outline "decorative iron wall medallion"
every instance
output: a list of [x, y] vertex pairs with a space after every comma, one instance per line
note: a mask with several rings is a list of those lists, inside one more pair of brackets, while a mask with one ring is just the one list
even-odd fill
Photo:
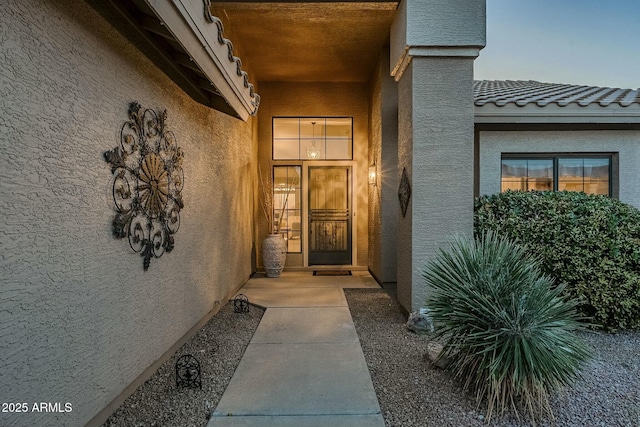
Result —
[[159, 258], [165, 252], [170, 252], [174, 246], [174, 234], [178, 231], [180, 224], [180, 211], [184, 206], [181, 194], [184, 182], [184, 173], [182, 168], [183, 156], [182, 148], [178, 147], [174, 133], [165, 129], [166, 111], [156, 112], [150, 109], [143, 109], [136, 101], [129, 106], [129, 121], [125, 122], [120, 131], [120, 145], [113, 149], [104, 153], [105, 160], [110, 164], [113, 175], [113, 187], [112, 191], [116, 214], [113, 220], [113, 233], [116, 238], [128, 238], [131, 249], [143, 257], [144, 271], [148, 269], [152, 257]]
[[403, 217], [405, 218], [411, 194], [411, 188], [407, 173], [404, 167], [403, 170], [398, 193], [400, 204], [401, 209]]

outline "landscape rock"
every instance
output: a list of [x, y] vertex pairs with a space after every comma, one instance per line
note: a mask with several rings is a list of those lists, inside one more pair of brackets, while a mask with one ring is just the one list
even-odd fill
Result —
[[437, 367], [441, 369], [446, 369], [450, 362], [450, 361], [447, 357], [443, 357], [439, 358], [443, 350], [443, 345], [434, 341], [432, 341], [427, 344], [427, 355], [430, 361]]
[[422, 308], [417, 311], [410, 313], [409, 317], [406, 323], [406, 327], [411, 331], [420, 334], [430, 334], [434, 332], [434, 324], [428, 308]]

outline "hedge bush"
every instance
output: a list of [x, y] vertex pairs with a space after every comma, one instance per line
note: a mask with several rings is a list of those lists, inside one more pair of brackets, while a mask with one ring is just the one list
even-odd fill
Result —
[[578, 310], [592, 322], [608, 330], [627, 329], [640, 329], [640, 210], [608, 197], [574, 192], [508, 192], [477, 198], [475, 204], [475, 232], [478, 237], [488, 230], [494, 230], [499, 234], [523, 245], [530, 254], [534, 254], [542, 259], [543, 271], [555, 278], [556, 283], [565, 285], [568, 295], [579, 300]]

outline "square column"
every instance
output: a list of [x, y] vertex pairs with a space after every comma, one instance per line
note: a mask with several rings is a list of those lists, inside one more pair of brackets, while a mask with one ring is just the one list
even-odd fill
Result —
[[390, 71], [398, 83], [398, 177], [405, 168], [411, 189], [411, 195], [405, 217], [398, 215], [398, 261], [397, 298], [408, 312], [423, 306], [429, 291], [422, 276], [425, 267], [437, 254], [439, 248], [445, 248], [456, 234], [472, 235], [473, 228], [474, 151], [473, 62], [485, 44], [485, 0], [402, 0], [392, 27]]
[[399, 97], [398, 120], [399, 131], [398, 152], [399, 174], [405, 168], [411, 188], [411, 195], [405, 218], [399, 215], [398, 232], [398, 274], [397, 285], [398, 299], [407, 310], [411, 311], [423, 306], [428, 291], [421, 274], [428, 261], [436, 255], [438, 248], [444, 247], [454, 234], [469, 234], [473, 233], [473, 148], [474, 116], [472, 92], [473, 78], [473, 58], [463, 57], [419, 57], [412, 59], [399, 82]]

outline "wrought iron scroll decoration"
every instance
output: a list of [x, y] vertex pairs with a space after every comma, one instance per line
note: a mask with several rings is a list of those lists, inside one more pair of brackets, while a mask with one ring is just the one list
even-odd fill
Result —
[[247, 296], [243, 294], [238, 294], [234, 299], [234, 313], [249, 313], [249, 301]]
[[200, 364], [194, 356], [188, 354], [180, 357], [177, 361], [175, 366], [176, 372], [176, 383], [177, 387], [199, 388], [202, 389], [201, 372]]
[[407, 172], [406, 173], [406, 168], [403, 168], [401, 180], [399, 185], [399, 189], [398, 193], [400, 205], [403, 217], [406, 217], [407, 207], [408, 209], [409, 202], [411, 195], [411, 188]]
[[166, 129], [167, 111], [156, 112], [150, 109], [144, 109], [136, 102], [131, 102], [128, 113], [130, 120], [124, 123], [120, 132], [120, 145], [104, 153], [105, 160], [110, 164], [113, 177], [112, 193], [116, 212], [112, 224], [113, 235], [118, 238], [127, 238], [132, 250], [142, 256], [144, 271], [148, 270], [152, 256], [158, 258], [166, 252], [172, 252], [175, 243], [174, 236], [180, 225], [180, 212], [184, 205], [181, 194], [184, 182], [183, 159], [182, 149], [178, 146], [175, 135]]

